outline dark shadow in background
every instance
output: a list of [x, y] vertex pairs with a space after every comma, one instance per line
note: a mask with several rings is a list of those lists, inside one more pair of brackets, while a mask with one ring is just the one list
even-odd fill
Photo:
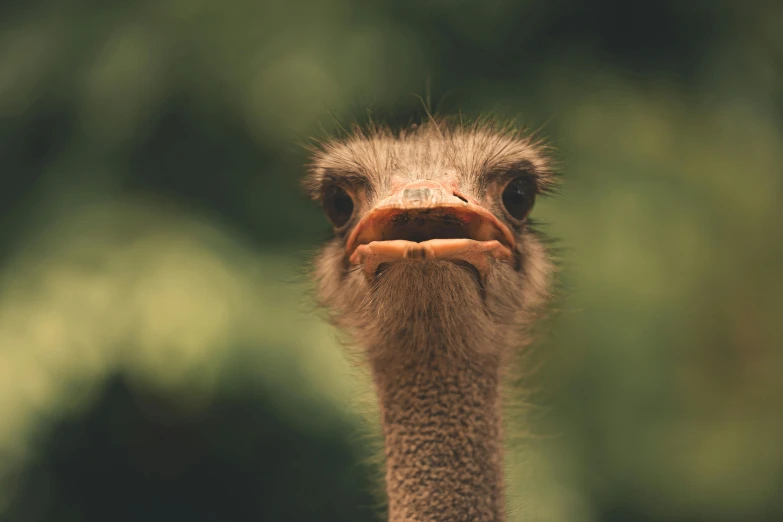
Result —
[[120, 375], [109, 380], [100, 399], [88, 411], [58, 421], [40, 438], [38, 459], [17, 478], [19, 494], [3, 522], [124, 522], [167, 522], [280, 521], [363, 522], [376, 520], [375, 501], [367, 489], [372, 483], [368, 467], [358, 462], [350, 446], [351, 435], [346, 426], [338, 426], [329, 434], [295, 429], [275, 408], [270, 398], [262, 394], [217, 397], [211, 406], [193, 419], [171, 397], [135, 392]]

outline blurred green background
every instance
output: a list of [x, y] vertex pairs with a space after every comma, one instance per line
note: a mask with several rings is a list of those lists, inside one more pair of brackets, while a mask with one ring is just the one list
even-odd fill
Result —
[[563, 299], [535, 354], [542, 366], [527, 379], [534, 407], [527, 430], [537, 436], [514, 442], [507, 462], [512, 519], [556, 522], [783, 521], [783, 210], [783, 6], [780, 2], [568, 0], [533, 1], [355, 0], [142, 0], [119, 2], [32, 0], [0, 2], [0, 519], [10, 522], [177, 521], [376, 521], [376, 469], [369, 463], [378, 428], [361, 411], [365, 377], [348, 366], [333, 330], [321, 321], [308, 293], [307, 261], [329, 233], [328, 223], [296, 188], [307, 158], [300, 144], [338, 124], [377, 115], [403, 122], [421, 115], [421, 94], [441, 113], [492, 111], [540, 129], [553, 141], [566, 181], [561, 197], [541, 202], [534, 213], [561, 243]]

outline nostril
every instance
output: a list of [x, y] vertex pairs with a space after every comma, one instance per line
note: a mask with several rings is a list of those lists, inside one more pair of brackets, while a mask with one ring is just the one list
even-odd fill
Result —
[[461, 195], [457, 193], [453, 193], [454, 196], [466, 203], [468, 203], [468, 200], [464, 197]]

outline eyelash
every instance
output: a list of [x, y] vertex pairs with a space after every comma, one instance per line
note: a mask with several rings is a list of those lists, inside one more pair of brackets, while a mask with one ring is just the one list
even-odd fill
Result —
[[531, 177], [534, 179], [536, 187], [536, 194], [540, 195], [543, 193], [539, 177], [532, 168], [510, 168], [512, 169], [504, 170], [492, 171], [485, 176], [482, 183], [482, 189], [486, 190], [491, 184], [497, 184], [502, 190], [513, 180], [518, 177], [527, 176]]
[[368, 193], [372, 192], [371, 184], [362, 176], [354, 174], [341, 176], [333, 175], [326, 175], [322, 178], [319, 189], [321, 194], [329, 185], [336, 185], [341, 187], [348, 192], [354, 195], [360, 190]]

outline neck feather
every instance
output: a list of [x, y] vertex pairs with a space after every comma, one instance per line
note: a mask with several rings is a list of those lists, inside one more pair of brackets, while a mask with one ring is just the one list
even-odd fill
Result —
[[389, 522], [443, 522], [447, 521], [498, 522], [505, 520], [501, 421], [498, 357], [485, 356], [482, 362], [455, 356], [444, 347], [436, 344], [413, 350], [403, 350], [404, 358], [371, 364], [380, 405], [386, 460], [386, 483], [389, 502]]

